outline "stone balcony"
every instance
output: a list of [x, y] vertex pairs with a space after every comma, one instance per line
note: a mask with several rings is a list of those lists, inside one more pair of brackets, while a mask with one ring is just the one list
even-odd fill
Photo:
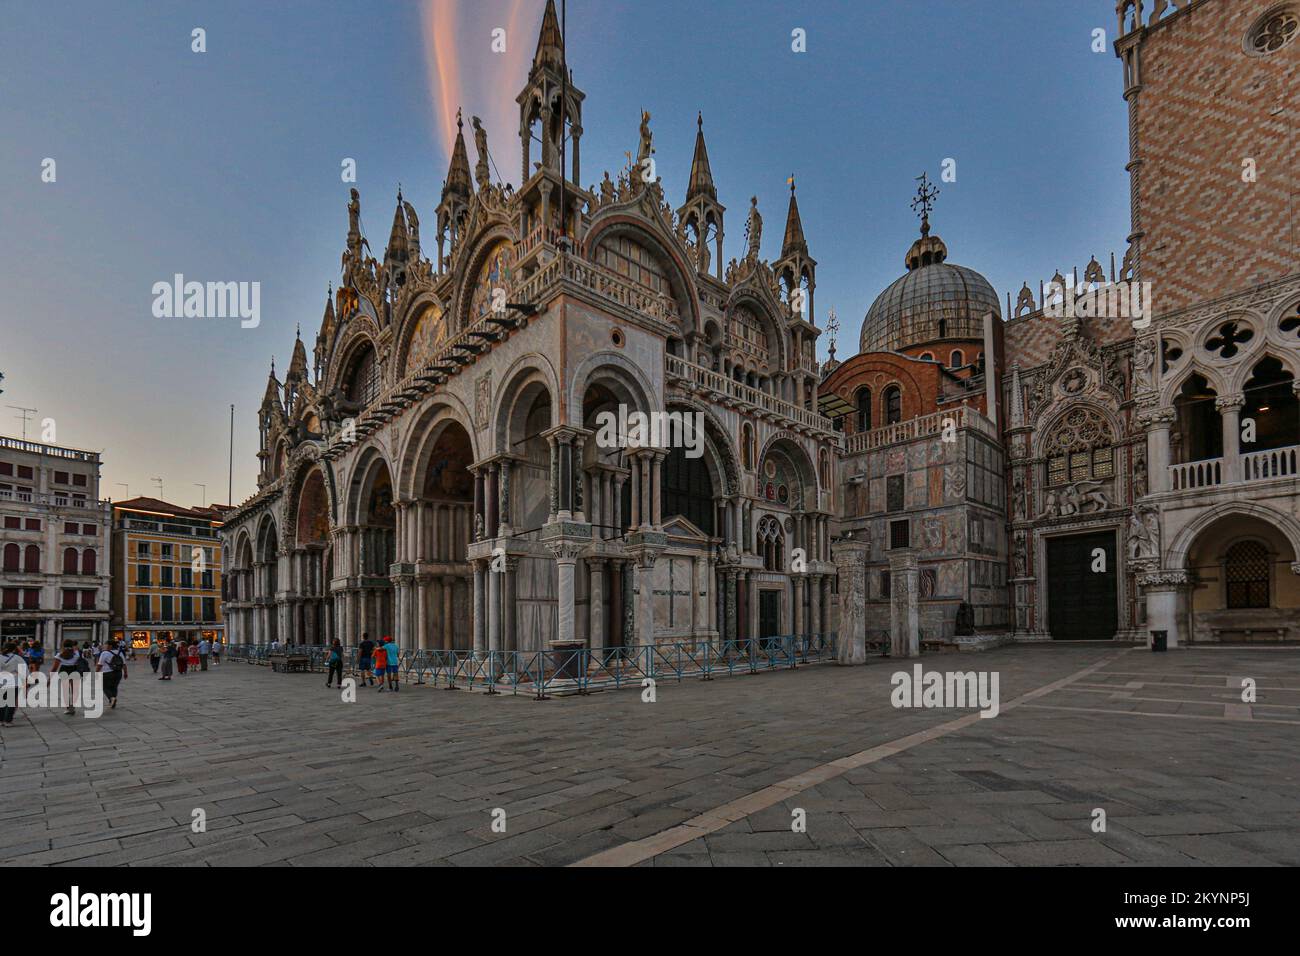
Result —
[[1234, 458], [1227, 456], [1176, 464], [1168, 466], [1169, 492], [1190, 491], [1232, 485], [1255, 483], [1287, 478], [1294, 480], [1300, 472], [1297, 467], [1300, 462], [1300, 444], [1243, 454]]
[[794, 431], [812, 435], [816, 434], [835, 435], [832, 421], [818, 413], [786, 401], [761, 390], [734, 380], [726, 375], [669, 354], [666, 358], [666, 370], [669, 379], [700, 395], [710, 402], [752, 411]]

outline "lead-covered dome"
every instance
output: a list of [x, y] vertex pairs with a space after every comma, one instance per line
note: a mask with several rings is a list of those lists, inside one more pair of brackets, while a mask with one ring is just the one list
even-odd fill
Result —
[[943, 339], [981, 339], [983, 335], [983, 316], [990, 311], [1000, 318], [998, 299], [993, 287], [982, 275], [966, 267], [946, 262], [947, 249], [940, 237], [928, 235], [928, 221], [923, 227], [921, 238], [914, 242], [906, 257], [907, 273], [889, 285], [873, 302], [862, 325], [859, 351], [897, 351]]

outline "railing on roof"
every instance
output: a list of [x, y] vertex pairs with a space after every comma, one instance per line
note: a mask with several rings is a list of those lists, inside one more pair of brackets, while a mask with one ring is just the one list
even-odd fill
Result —
[[833, 434], [833, 422], [819, 413], [806, 409], [735, 380], [722, 373], [704, 367], [677, 356], [667, 355], [667, 375], [696, 384], [701, 387], [782, 417], [797, 425]]
[[996, 426], [972, 406], [960, 406], [955, 408], [941, 411], [852, 435], [846, 436], [846, 453], [851, 454], [941, 434], [951, 421], [957, 428], [972, 428], [992, 438], [998, 438]]

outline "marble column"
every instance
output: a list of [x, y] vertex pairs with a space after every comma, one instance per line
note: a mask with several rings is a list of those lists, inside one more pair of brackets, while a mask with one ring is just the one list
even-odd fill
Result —
[[415, 617], [416, 639], [417, 646], [421, 649], [426, 649], [430, 647], [428, 622], [427, 617], [429, 589], [427, 580], [423, 578], [418, 578], [415, 586], [416, 602], [416, 613]]
[[457, 645], [455, 632], [454, 605], [455, 577], [445, 576], [441, 580], [441, 590], [443, 607], [442, 614], [442, 632], [441, 646], [443, 650], [462, 650]]
[[1191, 636], [1185, 633], [1186, 607], [1192, 584], [1186, 570], [1158, 570], [1138, 575], [1137, 583], [1142, 587], [1146, 603], [1146, 634], [1147, 646], [1151, 647], [1151, 633], [1158, 630], [1166, 632], [1168, 648], [1172, 649], [1186, 644]]
[[655, 641], [654, 634], [654, 604], [653, 589], [654, 567], [657, 555], [650, 552], [638, 556], [636, 568], [637, 601], [634, 624], [636, 643], [640, 645], [653, 645]]
[[809, 618], [807, 628], [808, 632], [813, 635], [821, 633], [820, 607], [821, 589], [821, 575], [810, 577], [809, 584]]
[[889, 553], [891, 584], [891, 634], [890, 653], [892, 657], [900, 658], [917, 657], [920, 652], [919, 577], [919, 568], [916, 550], [911, 548], [894, 548]]
[[1147, 427], [1147, 460], [1149, 489], [1152, 494], [1170, 490], [1170, 477], [1169, 473], [1170, 457], [1170, 428], [1175, 418], [1173, 409], [1159, 409], [1144, 416], [1143, 420]]
[[797, 637], [804, 635], [805, 625], [804, 598], [806, 578], [802, 575], [798, 575], [793, 578], [793, 634]]
[[1217, 398], [1215, 404], [1221, 415], [1223, 455], [1224, 468], [1222, 477], [1225, 484], [1237, 483], [1242, 480], [1240, 412], [1246, 401], [1242, 393]]
[[589, 574], [589, 647], [593, 650], [605, 647], [606, 642], [604, 627], [605, 610], [604, 605], [604, 559], [587, 558], [586, 563]]
[[489, 566], [487, 574], [487, 602], [488, 651], [498, 653], [502, 650], [501, 627], [501, 579], [504, 574], [504, 570], [497, 570], [494, 560]]
[[516, 603], [517, 597], [517, 575], [520, 559], [512, 557], [507, 557], [506, 562], [503, 610], [504, 650], [514, 652], [521, 650], [517, 628]]
[[484, 567], [482, 561], [474, 561], [473, 566], [473, 611], [472, 620], [473, 642], [473, 651], [476, 657], [482, 657], [486, 651], [485, 594]]
[[866, 619], [866, 562], [869, 551], [868, 542], [846, 539], [838, 544], [835, 551], [835, 561], [839, 578], [840, 616], [838, 626], [836, 654], [837, 663], [844, 665], [864, 664], [866, 659], [865, 639]]
[[576, 552], [568, 546], [558, 545], [551, 548], [555, 556], [558, 582], [557, 593], [558, 600], [557, 609], [557, 642], [572, 642], [575, 638], [574, 579], [576, 560]]

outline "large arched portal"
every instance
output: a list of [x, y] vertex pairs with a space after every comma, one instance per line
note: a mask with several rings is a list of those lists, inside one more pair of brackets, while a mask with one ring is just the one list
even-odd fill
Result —
[[472, 585], [467, 569], [468, 549], [474, 534], [474, 504], [475, 476], [470, 470], [474, 455], [469, 434], [457, 420], [444, 418], [433, 425], [427, 437], [416, 477], [414, 515], [415, 553], [406, 557], [416, 563], [414, 632], [416, 645], [421, 648], [464, 649], [472, 646]]
[[328, 495], [323, 474], [319, 467], [312, 467], [300, 484], [294, 521], [295, 545], [291, 555], [291, 571], [297, 583], [294, 602], [290, 610], [291, 644], [323, 644], [332, 636], [329, 587], [332, 574], [332, 553]]
[[395, 621], [392, 583], [389, 577], [390, 568], [396, 557], [396, 515], [392, 477], [387, 464], [378, 454], [372, 454], [360, 464], [351, 483], [352, 520], [356, 528], [353, 561], [357, 582], [355, 635], [360, 638], [367, 634], [373, 639], [393, 633]]
[[279, 589], [278, 574], [279, 535], [274, 519], [268, 515], [263, 518], [258, 530], [255, 565], [255, 593], [254, 600], [259, 618], [258, 630], [259, 643], [269, 643], [279, 639], [279, 625], [276, 601], [276, 595]]

